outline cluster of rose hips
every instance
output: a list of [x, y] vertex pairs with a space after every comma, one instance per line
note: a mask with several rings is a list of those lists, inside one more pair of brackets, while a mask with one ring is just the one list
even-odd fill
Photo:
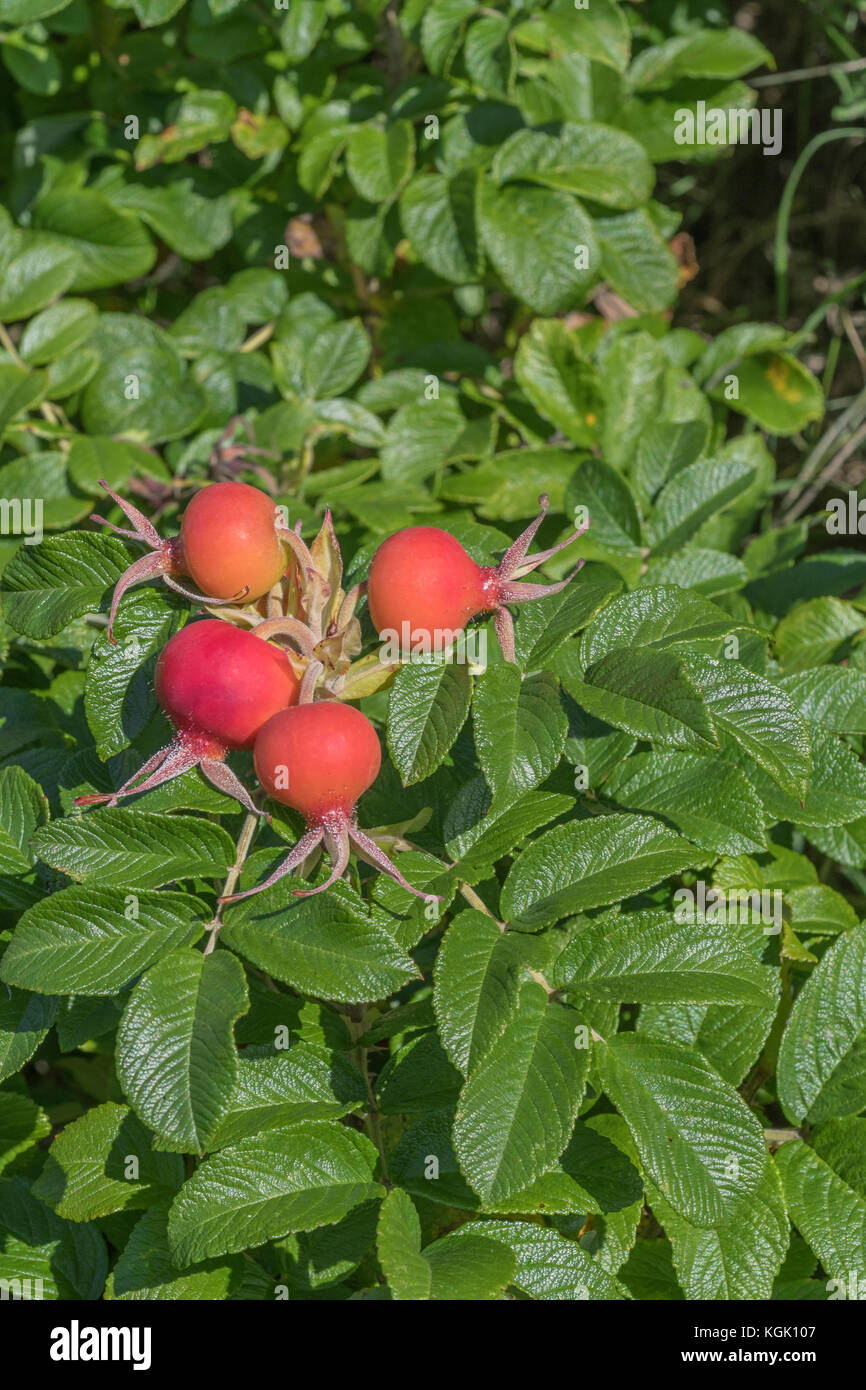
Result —
[[311, 546], [285, 525], [278, 507], [259, 489], [240, 482], [216, 482], [201, 489], [186, 506], [178, 537], [163, 541], [146, 517], [102, 483], [135, 529], [110, 528], [150, 549], [121, 576], [113, 595], [108, 630], [110, 641], [120, 598], [133, 585], [159, 576], [176, 591], [220, 615], [185, 625], [163, 648], [155, 668], [157, 701], [176, 730], [174, 738], [116, 792], [77, 798], [77, 804], [109, 803], [150, 789], [194, 767], [251, 812], [264, 815], [225, 760], [230, 750], [252, 750], [257, 778], [267, 795], [302, 814], [308, 830], [272, 875], [249, 892], [259, 892], [296, 868], [320, 845], [328, 852], [333, 868], [326, 882], [298, 896], [325, 891], [346, 869], [351, 848], [410, 892], [429, 898], [407, 882], [377, 843], [357, 826], [356, 803], [377, 777], [381, 762], [380, 741], [368, 718], [350, 703], [386, 685], [396, 669], [374, 655], [352, 661], [361, 651], [361, 627], [354, 610], [363, 591], [377, 632], [404, 632], [436, 653], [475, 616], [492, 614], [506, 660], [514, 658], [513, 624], [506, 606], [560, 591], [574, 575], [556, 584], [522, 584], [519, 579], [575, 539], [577, 532], [559, 545], [526, 559], [528, 548], [547, 510], [547, 497], [540, 498], [541, 514], [515, 541], [497, 567], [479, 567], [452, 535], [435, 527], [408, 527], [385, 540], [374, 556], [367, 581], [344, 593], [340, 552], [329, 513]]

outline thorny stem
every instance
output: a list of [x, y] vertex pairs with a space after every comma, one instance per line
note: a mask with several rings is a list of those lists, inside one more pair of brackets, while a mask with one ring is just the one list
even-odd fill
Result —
[[[368, 1049], [357, 1045], [353, 1053], [356, 1064], [365, 1081], [368, 1097], [368, 1104], [363, 1120], [365, 1131], [378, 1152], [381, 1165], [383, 1182], [387, 1187], [391, 1186], [387, 1157], [381, 1126], [381, 1117], [376, 1102], [368, 1065]], [[359, 1017], [349, 1016], [347, 1022], [354, 1041], [363, 1035], [366, 1028], [366, 1011], [362, 1007]]]
[[[229, 870], [221, 896], [222, 898], [230, 896], [234, 890], [248, 854], [259, 819], [258, 815], [251, 812], [245, 818], [238, 841], [235, 860]], [[224, 903], [218, 902], [216, 914], [210, 924], [210, 934], [203, 953], [206, 957], [213, 952], [223, 921]]]

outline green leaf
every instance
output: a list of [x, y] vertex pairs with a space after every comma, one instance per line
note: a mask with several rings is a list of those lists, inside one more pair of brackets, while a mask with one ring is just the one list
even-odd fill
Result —
[[28, 872], [33, 865], [33, 855], [30, 849], [30, 842], [38, 826], [47, 819], [47, 801], [39, 785], [20, 767], [9, 766], [0, 770], [0, 874], [19, 874]]
[[817, 598], [798, 606], [781, 620], [776, 632], [776, 654], [780, 665], [790, 671], [802, 671], [846, 656], [850, 639], [863, 631], [866, 626], [866, 617], [851, 604], [831, 596]]
[[518, 130], [497, 150], [491, 172], [501, 185], [516, 180], [538, 183], [546, 187], [562, 189], [614, 208], [625, 209], [637, 207], [649, 197], [654, 180], [653, 167], [640, 144], [630, 136], [612, 127], [589, 122], [578, 125], [566, 124], [554, 130]]
[[272, 1056], [252, 1056], [241, 1054], [236, 1086], [230, 1105], [208, 1143], [210, 1150], [223, 1148], [266, 1129], [282, 1128], [309, 1119], [337, 1118], [367, 1102], [368, 1094], [362, 1075], [347, 1058], [324, 1047], [296, 1041], [289, 1049]]
[[509, 873], [502, 891], [502, 910], [507, 920], [522, 928], [540, 927], [570, 914], [613, 903], [654, 886], [668, 876], [703, 862], [703, 853], [652, 818], [634, 814], [617, 814], [566, 824], [545, 832], [519, 856]]
[[634, 498], [628, 485], [617, 471], [597, 458], [589, 457], [583, 461], [570, 481], [566, 495], [565, 510], [574, 515], [580, 507], [586, 508], [589, 518], [588, 539], [601, 548], [629, 554], [640, 553], [642, 534], [641, 524]]
[[482, 272], [484, 260], [476, 219], [477, 174], [467, 169], [450, 178], [435, 172], [420, 173], [407, 184], [400, 198], [400, 216], [403, 229], [419, 259], [436, 274], [454, 284], [476, 284]]
[[243, 1278], [245, 1261], [240, 1256], [225, 1256], [202, 1262], [179, 1271], [172, 1262], [167, 1236], [168, 1206], [165, 1201], [155, 1204], [137, 1221], [108, 1279], [104, 1296], [105, 1300], [190, 1301], [225, 1300]]
[[412, 1038], [391, 1055], [377, 1078], [376, 1098], [379, 1109], [385, 1114], [408, 1114], [442, 1107], [456, 1102], [461, 1083], [460, 1075], [449, 1060], [435, 1031], [428, 1031]]
[[383, 1195], [383, 1189], [372, 1179], [377, 1155], [369, 1139], [335, 1121], [314, 1120], [300, 1125], [252, 1136], [209, 1157], [186, 1182], [171, 1206], [168, 1230], [172, 1258], [182, 1266], [215, 1256], [252, 1248], [295, 1231], [305, 1231], [333, 1223], [362, 1202]]
[[628, 23], [616, 0], [593, 0], [592, 6], [576, 17], [564, 4], [519, 25], [515, 31], [515, 39], [533, 50], [548, 53], [555, 58], [578, 54], [623, 73], [628, 65], [630, 50], [630, 32]]
[[610, 652], [621, 648], [629, 650], [636, 646], [664, 649], [680, 646], [715, 652], [722, 638], [738, 626], [737, 622], [717, 604], [671, 585], [644, 587], [614, 598], [594, 620], [581, 638], [580, 653], [582, 663], [587, 667]]
[[660, 650], [647, 646], [617, 648], [588, 667], [584, 686], [571, 685], [570, 692], [580, 705], [591, 714], [627, 731], [635, 736], [663, 746], [704, 750], [718, 744], [715, 728], [705, 703], [690, 676], [688, 660], [675, 650]]
[[83, 292], [117, 285], [144, 275], [150, 270], [156, 260], [156, 247], [138, 220], [115, 209], [106, 197], [90, 189], [58, 189], [43, 194], [35, 206], [32, 225], [35, 231], [50, 233], [49, 245], [59, 243], [78, 255], [79, 266], [69, 287], [74, 291]]
[[153, 675], [157, 654], [180, 627], [186, 606], [171, 601], [164, 591], [141, 589], [126, 596], [115, 620], [112, 643], [106, 633], [99, 636], [93, 646], [85, 683], [85, 713], [100, 758], [104, 760], [123, 750], [145, 729], [156, 710]]
[[502, 932], [494, 918], [475, 910], [467, 910], [460, 913], [448, 927], [436, 959], [434, 1000], [441, 1038], [454, 1064], [467, 1075], [474, 1071], [501, 1035], [516, 1005], [524, 964], [534, 958], [534, 942], [532, 938]]
[[26, 1095], [0, 1090], [0, 1172], [8, 1173], [17, 1166], [16, 1159], [37, 1156], [42, 1162], [42, 1155], [36, 1146], [43, 1140], [49, 1137], [51, 1132], [51, 1123], [42, 1109]]
[[348, 141], [346, 168], [348, 176], [359, 195], [371, 203], [382, 203], [394, 197], [403, 183], [408, 179], [414, 166], [414, 132], [410, 121], [398, 120], [383, 129], [370, 124], [359, 126], [352, 133]]
[[[760, 1056], [775, 1017], [777, 1005], [775, 1000], [770, 1007], [688, 1004], [642, 1004], [636, 1031], [693, 1047], [702, 1054], [724, 1079], [736, 1086], [740, 1085]], [[779, 980], [776, 974], [776, 997], [780, 993]]]
[[461, 1094], [454, 1130], [454, 1143], [463, 1170], [476, 1192], [486, 1201], [497, 1200], [520, 1190], [552, 1164], [566, 1146], [585, 1087], [589, 1063], [589, 1049], [576, 1047], [576, 1029], [581, 1022], [579, 1015], [564, 1004], [549, 1003], [544, 989], [532, 980], [523, 983], [513, 1012], [501, 1034], [471, 1074]]
[[795, 356], [785, 352], [749, 355], [736, 368], [737, 394], [731, 397], [724, 382], [707, 392], [717, 400], [723, 400], [732, 409], [753, 420], [763, 429], [774, 435], [788, 436], [799, 432], [812, 421], [822, 420], [825, 410], [824, 397], [820, 382]]
[[220, 940], [276, 979], [289, 984], [299, 992], [321, 998], [351, 1003], [383, 998], [401, 989], [417, 972], [412, 961], [388, 932], [384, 915], [370, 912], [357, 896], [336, 888], [325, 896], [292, 900], [288, 879], [271, 889], [228, 909]]
[[7, 984], [0, 992], [0, 1081], [12, 1076], [22, 1068], [43, 1041], [57, 1016], [58, 1004], [54, 997], [26, 993], [18, 989], [10, 989]]
[[377, 1230], [377, 1253], [394, 1300], [428, 1300], [432, 1294], [432, 1269], [421, 1253], [421, 1228], [418, 1216], [410, 1197], [399, 1189], [394, 1189], [382, 1203]]
[[0, 979], [45, 993], [107, 995], [120, 990], [162, 956], [197, 939], [208, 916], [207, 906], [194, 896], [173, 892], [137, 891], [133, 892], [88, 884], [69, 887], [37, 902], [22, 915], [0, 965]]
[[761, 1182], [767, 1158], [761, 1126], [738, 1093], [697, 1053], [680, 1045], [624, 1032], [596, 1051], [601, 1084], [628, 1124], [645, 1169], [675, 1211], [699, 1228], [714, 1227], [742, 1212]]
[[840, 734], [850, 733], [859, 734], [866, 733], [866, 675], [850, 668], [834, 667], [818, 667], [785, 676], [779, 684], [806, 720], [825, 726], [830, 732]]
[[127, 885], [137, 888], [154, 888], [181, 878], [224, 876], [235, 855], [235, 847], [224, 828], [192, 816], [166, 816], [122, 809], [101, 808], [49, 824], [34, 835], [33, 845], [39, 857], [79, 882], [97, 876], [101, 886]]
[[680, 833], [706, 850], [719, 854], [740, 854], [762, 849], [766, 843], [763, 808], [751, 783], [740, 769], [722, 759], [682, 752], [665, 752], [633, 755], [622, 763], [605, 783], [604, 794], [620, 808], [659, 815], [674, 825]]
[[748, 670], [736, 660], [714, 660], [696, 654], [690, 662], [692, 678], [708, 707], [712, 720], [722, 735], [734, 742], [766, 772], [785, 792], [802, 800], [805, 796], [811, 761], [811, 743], [807, 726], [789, 697], [770, 681]]
[[525, 793], [516, 801], [492, 802], [483, 778], [479, 774], [461, 787], [448, 813], [444, 830], [447, 851], [459, 862], [460, 877], [466, 881], [477, 882], [501, 858], [512, 850], [528, 835], [559, 816], [573, 810], [574, 799], [560, 794], [540, 791]]
[[531, 1298], [545, 1300], [585, 1300], [596, 1301], [619, 1300], [626, 1297], [621, 1285], [574, 1241], [565, 1239], [556, 1232], [532, 1222], [501, 1220], [483, 1220], [464, 1224], [453, 1233], [453, 1239], [467, 1239], [479, 1235], [506, 1245], [517, 1256], [517, 1271], [512, 1282]]
[[25, 369], [3, 362], [0, 366], [0, 436], [15, 417], [35, 407], [46, 394], [47, 378], [44, 372]]
[[428, 661], [414, 661], [401, 666], [390, 692], [387, 730], [389, 752], [405, 786], [425, 779], [439, 766], [459, 733], [468, 712], [472, 688], [472, 678], [467, 664], [432, 659]]
[[[6, 321], [27, 319], [69, 289], [81, 270], [81, 257], [77, 249], [53, 238], [37, 238], [22, 233], [20, 248], [5, 264], [0, 275], [0, 318]], [[27, 338], [29, 324], [21, 341]], [[22, 352], [26, 360], [32, 360]]]
[[318, 399], [340, 396], [352, 387], [366, 366], [371, 348], [369, 337], [359, 319], [346, 319], [321, 329], [305, 356], [305, 374], [310, 394]]
[[866, 1102], [866, 927], [861, 926], [845, 932], [830, 947], [796, 999], [784, 1033], [778, 1059], [779, 1100], [789, 1118], [797, 1124], [807, 1118], [811, 1124], [861, 1111]]
[[421, 1229], [418, 1217], [410, 1197], [399, 1189], [394, 1189], [382, 1204], [377, 1233], [377, 1251], [394, 1300], [461, 1300], [482, 1301], [498, 1298], [515, 1273], [517, 1260], [504, 1245], [479, 1235], [458, 1240], [446, 1235], [421, 1251]]
[[740, 498], [757, 477], [756, 468], [746, 457], [702, 459], [679, 471], [662, 489], [656, 500], [647, 525], [648, 542], [655, 555], [666, 555], [676, 550], [695, 535], [703, 524]]
[[164, 1139], [193, 1153], [204, 1151], [229, 1108], [237, 1084], [238, 1066], [232, 1024], [250, 1007], [242, 965], [230, 952], [222, 950], [206, 956], [191, 948], [181, 948], [166, 955], [148, 970], [131, 993], [118, 1031], [116, 1063], [119, 1082], [138, 1115]]
[[154, 231], [158, 237], [180, 255], [194, 261], [209, 259], [230, 240], [232, 233], [232, 204], [229, 195], [207, 199], [195, 192], [193, 180], [180, 178], [163, 187], [146, 187], [142, 184], [126, 184], [105, 191], [113, 207], [134, 213]]
[[[524, 393], [540, 414], [577, 444], [591, 444], [597, 436], [597, 425], [602, 411], [596, 365], [581, 355], [576, 334], [559, 319], [536, 319], [520, 338], [514, 360], [514, 375]], [[618, 492], [628, 494], [626, 484], [616, 474]], [[591, 523], [596, 524], [596, 509], [590, 507]], [[580, 481], [590, 484], [589, 472]], [[606, 477], [608, 470], [599, 463]], [[572, 504], [565, 509], [572, 512]]]
[[100, 369], [85, 389], [81, 409], [82, 420], [88, 435], [121, 435], [138, 442], [152, 445], [181, 437], [193, 429], [205, 413], [206, 399], [201, 388], [189, 373], [178, 347], [169, 335], [155, 324], [137, 315], [105, 313], [100, 318], [98, 342], [102, 358]]
[[119, 541], [86, 532], [50, 538], [36, 546], [22, 545], [3, 572], [3, 614], [10, 627], [28, 637], [43, 640], [53, 636], [74, 619], [86, 613], [99, 611], [129, 561], [129, 553]]
[[611, 598], [623, 586], [620, 577], [606, 566], [591, 563], [582, 569], [574, 581], [559, 593], [540, 600], [534, 600], [520, 611], [515, 631], [515, 656], [517, 664], [525, 671], [542, 670], [568, 639], [583, 627]]
[[769, 1158], [760, 1185], [750, 1199], [748, 1220], [737, 1217], [710, 1230], [697, 1228], [677, 1213], [658, 1192], [650, 1190], [646, 1197], [673, 1247], [673, 1260], [679, 1282], [688, 1298], [694, 1300], [769, 1300], [773, 1284], [788, 1250], [790, 1232], [781, 1182], [776, 1167]]
[[783, 1143], [775, 1155], [791, 1219], [818, 1257], [828, 1278], [842, 1282], [834, 1287], [838, 1297], [840, 1288], [847, 1294], [849, 1274], [862, 1270], [862, 1256], [866, 1243], [866, 1200], [852, 1189], [810, 1148], [801, 1139]]
[[678, 288], [678, 267], [675, 257], [646, 209], [640, 207], [613, 217], [597, 218], [594, 224], [601, 250], [601, 272], [613, 289], [635, 309], [646, 312], [662, 312], [675, 301]]
[[777, 996], [777, 972], [758, 963], [734, 928], [710, 921], [678, 922], [668, 910], [652, 909], [644, 912], [600, 917], [573, 936], [556, 961], [552, 983], [573, 991], [574, 995], [618, 1001], [686, 1001], [773, 1006]]
[[739, 28], [730, 27], [725, 29], [698, 29], [686, 35], [674, 37], [643, 51], [634, 61], [629, 71], [629, 84], [633, 89], [640, 90], [657, 86], [666, 87], [683, 77], [702, 78], [714, 77], [728, 79], [740, 76], [759, 66], [773, 62], [770, 53], [753, 35]]
[[95, 1226], [65, 1222], [33, 1195], [26, 1180], [21, 1176], [0, 1180], [0, 1278], [14, 1288], [12, 1281], [18, 1281], [24, 1298], [55, 1301], [95, 1301], [101, 1297], [108, 1269], [108, 1256], [104, 1241]]
[[562, 754], [567, 731], [567, 719], [560, 700], [558, 680], [545, 671], [523, 679], [515, 663], [502, 663], [487, 668], [476, 689], [473, 705], [473, 728], [479, 760], [493, 797], [517, 796], [541, 783], [555, 768]]
[[[484, 247], [508, 289], [537, 313], [551, 315], [580, 303], [600, 275], [600, 254], [592, 222], [572, 196], [558, 189], [539, 188], [518, 184], [499, 187], [490, 179], [481, 179], [478, 198], [478, 224]], [[519, 238], [514, 236], [514, 227], [523, 228]]]
[[77, 1222], [92, 1221], [120, 1211], [147, 1207], [155, 1200], [179, 1190], [183, 1181], [183, 1164], [180, 1156], [153, 1150], [151, 1135], [128, 1107], [110, 1101], [90, 1109], [80, 1118], [65, 1127], [53, 1142], [44, 1168], [33, 1191], [61, 1216]]

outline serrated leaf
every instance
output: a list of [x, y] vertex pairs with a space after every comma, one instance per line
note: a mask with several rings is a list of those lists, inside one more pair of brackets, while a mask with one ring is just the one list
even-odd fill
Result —
[[515, 180], [523, 180], [569, 191], [607, 206], [624, 209], [635, 207], [649, 197], [654, 179], [653, 168], [643, 149], [634, 138], [610, 126], [587, 122], [579, 125], [567, 123], [543, 130], [525, 129], [517, 131], [500, 146], [493, 161], [492, 174], [501, 184]]
[[650, 647], [661, 650], [682, 647], [714, 651], [724, 637], [740, 625], [722, 607], [700, 596], [671, 585], [641, 588], [613, 598], [585, 631], [580, 644], [580, 656], [585, 667], [618, 648], [629, 650], [635, 646]]
[[534, 600], [521, 610], [516, 626], [515, 641], [515, 661], [526, 672], [541, 670], [569, 638], [586, 625], [596, 612], [607, 604], [623, 585], [620, 577], [606, 566], [591, 564], [584, 567], [574, 581], [558, 594], [539, 600]]
[[563, 751], [567, 730], [567, 719], [560, 700], [558, 682], [554, 676], [543, 672], [523, 679], [515, 663], [502, 663], [487, 668], [477, 685], [473, 702], [473, 728], [479, 760], [493, 797], [517, 796], [539, 784], [554, 770]]
[[58, 1005], [56, 998], [23, 991], [5, 984], [0, 990], [0, 1081], [12, 1076], [24, 1066], [45, 1038], [57, 1015]]
[[[492, 179], [483, 178], [479, 186], [478, 203], [478, 224], [485, 250], [509, 291], [538, 313], [551, 315], [580, 303], [600, 275], [600, 253], [592, 222], [574, 198], [562, 190], [515, 184], [498, 187]], [[526, 234], [516, 238], [513, 234], [514, 226], [523, 226]], [[579, 247], [586, 260], [578, 260], [577, 254]]]
[[136, 1223], [107, 1281], [104, 1297], [107, 1301], [212, 1301], [227, 1299], [231, 1289], [240, 1283], [244, 1273], [244, 1260], [238, 1256], [225, 1256], [202, 1262], [179, 1271], [172, 1262], [167, 1239], [168, 1205], [165, 1201], [154, 1204]]
[[520, 855], [511, 869], [503, 887], [502, 910], [507, 920], [528, 928], [542, 926], [570, 914], [619, 901], [656, 884], [668, 876], [705, 861], [701, 851], [651, 818], [634, 814], [617, 814], [559, 826], [544, 833]]
[[14, 630], [37, 640], [44, 640], [53, 636], [74, 619], [86, 613], [100, 611], [129, 561], [129, 553], [119, 541], [88, 532], [47, 538], [39, 546], [21, 546], [3, 572], [3, 617]]
[[321, 998], [351, 1003], [383, 998], [401, 989], [417, 972], [413, 962], [385, 928], [383, 916], [369, 912], [355, 894], [334, 889], [325, 896], [292, 900], [289, 879], [227, 910], [221, 941], [276, 979], [289, 984], [299, 992]]
[[803, 1140], [792, 1140], [783, 1144], [775, 1154], [775, 1162], [780, 1174], [791, 1219], [820, 1260], [826, 1276], [841, 1282], [834, 1287], [838, 1296], [841, 1287], [847, 1297], [849, 1275], [862, 1270], [863, 1251], [866, 1246], [866, 1200], [851, 1189]]
[[102, 1294], [108, 1269], [108, 1256], [104, 1240], [94, 1225], [65, 1222], [34, 1195], [23, 1176], [0, 1180], [0, 1279], [11, 1289], [20, 1288], [22, 1298], [55, 1301], [97, 1300]]
[[36, 1145], [51, 1134], [51, 1123], [42, 1109], [26, 1095], [0, 1090], [0, 1172], [8, 1172], [20, 1157], [38, 1153]]
[[784, 1033], [778, 1059], [779, 1100], [789, 1118], [798, 1123], [807, 1118], [812, 1123], [859, 1112], [866, 1104], [866, 927], [860, 926], [844, 933], [830, 947], [796, 999]]
[[519, 1190], [551, 1165], [565, 1148], [585, 1088], [589, 1062], [589, 1049], [575, 1047], [575, 1030], [582, 1020], [564, 1004], [549, 1003], [543, 987], [529, 980], [521, 988], [515, 1009], [502, 1033], [469, 1078], [461, 1095], [454, 1128], [454, 1143], [464, 1172], [484, 1201], [496, 1200]]
[[739, 1217], [710, 1230], [695, 1227], [670, 1207], [661, 1194], [652, 1189], [647, 1192], [648, 1201], [673, 1247], [673, 1260], [679, 1282], [688, 1298], [694, 1300], [766, 1300], [771, 1297], [773, 1284], [788, 1250], [790, 1232], [781, 1182], [774, 1164], [769, 1158], [760, 1184], [750, 1199], [748, 1222]]
[[613, 650], [587, 668], [583, 686], [572, 685], [570, 693], [587, 712], [637, 737], [664, 747], [706, 749], [718, 744], [715, 728], [705, 703], [690, 677], [688, 660], [676, 650], [658, 650], [649, 646]]
[[439, 766], [458, 734], [468, 712], [472, 688], [472, 678], [467, 664], [441, 661], [415, 661], [401, 666], [390, 692], [388, 711], [388, 745], [391, 756], [406, 786], [428, 777]]
[[235, 847], [224, 828], [192, 816], [163, 816], [145, 812], [102, 808], [51, 823], [36, 833], [32, 842], [39, 857], [79, 882], [98, 876], [100, 886], [127, 885], [133, 888], [154, 888], [181, 878], [224, 876], [235, 855]]
[[372, 1179], [377, 1155], [371, 1141], [336, 1122], [315, 1120], [302, 1125], [251, 1136], [205, 1160], [172, 1203], [168, 1227], [171, 1256], [182, 1265], [251, 1248], [294, 1231], [306, 1231], [335, 1222], [360, 1203], [383, 1194], [383, 1189]]
[[19, 766], [10, 766], [0, 769], [0, 874], [19, 874], [28, 872], [33, 863], [30, 841], [38, 826], [46, 820], [47, 804], [41, 787]]
[[412, 179], [402, 193], [399, 206], [403, 229], [419, 259], [437, 275], [454, 284], [476, 284], [483, 270], [484, 256], [480, 243], [476, 218], [476, 198], [477, 178], [474, 171], [464, 170], [450, 178], [438, 173], [423, 173]]
[[467, 1239], [476, 1235], [502, 1242], [517, 1256], [517, 1269], [513, 1283], [533, 1299], [550, 1300], [619, 1300], [628, 1297], [621, 1285], [574, 1241], [565, 1239], [556, 1232], [531, 1222], [500, 1220], [485, 1220], [467, 1223], [454, 1232], [454, 1239]]
[[626, 1032], [597, 1050], [597, 1063], [603, 1087], [628, 1124], [645, 1169], [675, 1211], [700, 1228], [715, 1227], [741, 1211], [760, 1184], [767, 1156], [761, 1126], [738, 1093], [697, 1053], [680, 1045]]
[[196, 939], [209, 915], [205, 904], [195, 897], [181, 893], [145, 891], [132, 894], [93, 885], [72, 886], [39, 901], [22, 915], [0, 965], [0, 979], [45, 993], [107, 995], [122, 989], [160, 956]]
[[116, 1062], [119, 1084], [140, 1117], [164, 1139], [195, 1154], [204, 1150], [229, 1109], [237, 1082], [238, 1064], [232, 1026], [249, 1005], [243, 968], [235, 956], [223, 949], [207, 956], [187, 947], [169, 953], [149, 969], [132, 991], [118, 1030]]
[[733, 928], [710, 921], [679, 923], [669, 911], [654, 909], [615, 917], [602, 917], [576, 933], [556, 960], [552, 983], [591, 998], [664, 1002], [672, 1000], [772, 1006], [776, 1001], [775, 972], [757, 961]]
[[636, 754], [625, 760], [606, 782], [603, 794], [624, 809], [657, 814], [673, 824], [679, 832], [705, 849], [720, 854], [739, 854], [762, 849], [766, 843], [763, 809], [759, 797], [742, 770], [724, 760], [685, 752], [666, 752]]
[[147, 1207], [153, 1201], [179, 1190], [183, 1181], [183, 1162], [178, 1155], [154, 1151], [150, 1134], [127, 1106], [108, 1102], [91, 1109], [64, 1129], [54, 1140], [44, 1168], [33, 1191], [61, 1216], [76, 1221], [90, 1221], [124, 1210]]
[[811, 744], [807, 725], [788, 696], [770, 681], [748, 670], [736, 660], [715, 660], [696, 654], [690, 660], [690, 674], [704, 699], [717, 729], [736, 743], [788, 793], [802, 800], [806, 793], [811, 762]]
[[237, 1081], [230, 1105], [208, 1143], [210, 1150], [224, 1148], [265, 1129], [281, 1128], [308, 1119], [336, 1118], [364, 1104], [368, 1097], [364, 1079], [353, 1063], [341, 1054], [310, 1043], [295, 1042], [291, 1047], [272, 1056], [240, 1056]]
[[459, 914], [448, 927], [436, 960], [434, 998], [441, 1039], [454, 1064], [467, 1075], [477, 1067], [503, 1032], [517, 1002], [523, 963], [533, 958], [533, 938], [502, 932], [497, 922], [485, 913], [470, 909]]

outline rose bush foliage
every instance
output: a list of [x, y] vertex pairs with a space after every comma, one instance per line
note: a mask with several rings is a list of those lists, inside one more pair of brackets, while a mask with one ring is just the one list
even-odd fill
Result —
[[[3, 0], [3, 232], [0, 244], [0, 499], [12, 520], [41, 498], [44, 540], [3, 529], [0, 872], [0, 1278], [42, 1278], [44, 1297], [82, 1299], [818, 1298], [859, 1263], [866, 1227], [863, 1172], [866, 928], [858, 924], [866, 873], [866, 556], [844, 541], [809, 552], [810, 519], [774, 526], [775, 445], [823, 416], [822, 392], [784, 328], [746, 321], [709, 340], [670, 321], [682, 275], [676, 203], [653, 198], [657, 164], [719, 153], [673, 144], [673, 112], [684, 105], [750, 106], [748, 75], [770, 55], [742, 29], [660, 31], [631, 4], [507, 6], [295, 0], [287, 10], [231, 1]], [[292, 898], [287, 882], [216, 912], [227, 878], [251, 888], [298, 838], [300, 819], [277, 805], [241, 863], [244, 813], [194, 771], [116, 809], [76, 810], [74, 798], [120, 786], [169, 736], [152, 691], [156, 654], [195, 609], [157, 584], [124, 598], [112, 647], [104, 615], [132, 548], [87, 523], [104, 479], [174, 533], [184, 504], [201, 484], [230, 476], [264, 487], [310, 540], [331, 507], [350, 586], [364, 579], [380, 540], [405, 525], [432, 524], [453, 533], [479, 564], [494, 564], [549, 493], [546, 546], [588, 511], [587, 535], [544, 567], [547, 583], [587, 560], [573, 584], [516, 617], [516, 663], [502, 662], [492, 635], [484, 662], [407, 661], [383, 683], [368, 616], [359, 663], [376, 675], [359, 705], [382, 732], [384, 770], [359, 807], [362, 828], [379, 828], [405, 877], [444, 901], [428, 905], [361, 865], [319, 898]], [[231, 762], [252, 786], [250, 758]]]

